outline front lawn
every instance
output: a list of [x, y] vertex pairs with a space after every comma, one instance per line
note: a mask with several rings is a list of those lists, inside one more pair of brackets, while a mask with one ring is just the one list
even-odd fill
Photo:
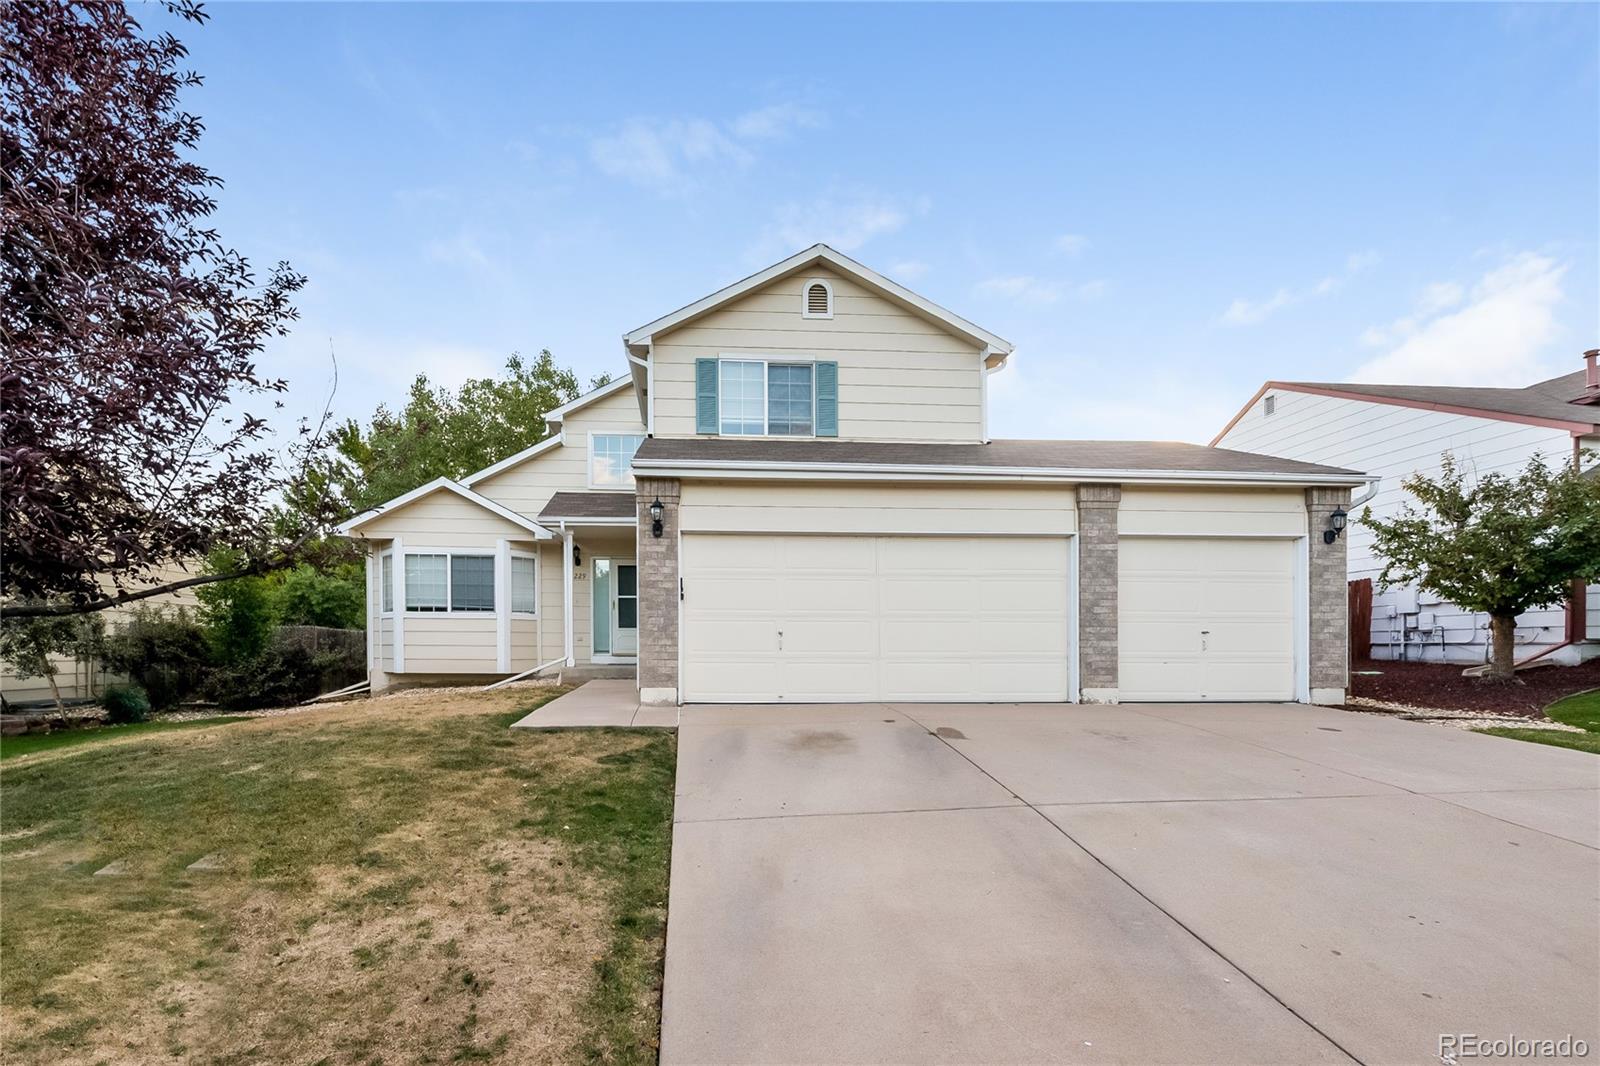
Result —
[[184, 729], [201, 728], [249, 719], [243, 716], [220, 716], [186, 721], [153, 721], [113, 726], [100, 726], [41, 733], [31, 733], [10, 737], [0, 738], [0, 761], [44, 751]]
[[490, 694], [409, 694], [298, 714], [8, 757], [0, 774], [5, 801], [0, 821], [0, 1061], [22, 1063], [184, 1060], [233, 1063], [655, 1062], [675, 743], [669, 733], [637, 731], [512, 732], [507, 725], [555, 693], [522, 689]]
[[1570, 748], [1600, 754], [1600, 690], [1574, 695], [1546, 707], [1546, 715], [1552, 720], [1584, 729], [1582, 733], [1560, 730], [1493, 727], [1477, 730], [1486, 734]]

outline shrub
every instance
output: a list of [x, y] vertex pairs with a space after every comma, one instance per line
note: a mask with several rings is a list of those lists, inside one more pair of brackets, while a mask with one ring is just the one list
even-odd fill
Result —
[[296, 704], [321, 693], [324, 674], [345, 664], [341, 655], [315, 654], [301, 647], [274, 645], [256, 657], [237, 663], [223, 665], [213, 671], [206, 686], [209, 697], [221, 707], [231, 710], [255, 709]]
[[361, 564], [346, 563], [322, 572], [306, 563], [274, 577], [272, 596], [278, 624], [288, 626], [314, 626], [361, 630], [365, 625], [365, 574]]
[[178, 609], [169, 611], [147, 606], [136, 609], [131, 619], [107, 639], [104, 660], [110, 671], [129, 677], [144, 689], [153, 708], [165, 709], [198, 692], [202, 685], [209, 665], [208, 646], [204, 632], [186, 610]]
[[121, 724], [145, 721], [151, 709], [151, 704], [144, 689], [136, 684], [114, 684], [107, 687], [102, 696], [102, 705], [108, 713], [108, 720], [114, 724]]
[[[225, 664], [241, 663], [261, 655], [270, 642], [275, 622], [268, 581], [263, 577], [251, 576], [216, 582], [197, 588], [196, 595], [201, 604], [200, 618], [214, 661]], [[206, 569], [209, 574], [234, 570], [238, 564], [236, 553], [219, 549], [208, 556]]]

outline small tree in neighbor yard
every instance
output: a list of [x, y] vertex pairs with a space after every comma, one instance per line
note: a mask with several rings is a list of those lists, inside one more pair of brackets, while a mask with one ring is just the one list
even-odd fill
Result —
[[1600, 478], [1582, 473], [1576, 461], [1554, 471], [1537, 455], [1517, 477], [1492, 472], [1470, 485], [1452, 455], [1444, 453], [1438, 478], [1415, 475], [1402, 482], [1420, 506], [1405, 503], [1393, 519], [1379, 519], [1366, 507], [1360, 521], [1374, 532], [1376, 552], [1386, 561], [1379, 578], [1380, 587], [1409, 582], [1469, 610], [1489, 614], [1493, 656], [1486, 677], [1503, 680], [1514, 677], [1515, 618], [1524, 611], [1561, 604], [1571, 594], [1573, 582], [1600, 580]]
[[[335, 518], [313, 508], [290, 539], [272, 519], [269, 503], [292, 489], [296, 466], [270, 449], [263, 407], [276, 406], [286, 384], [259, 372], [255, 363], [268, 339], [284, 334], [296, 315], [290, 300], [305, 280], [282, 262], [263, 277], [210, 226], [220, 180], [194, 160], [204, 123], [183, 108], [182, 96], [201, 82], [185, 68], [186, 48], [170, 33], [148, 34], [116, 0], [0, 0], [0, 280], [0, 507], [5, 513], [2, 617], [82, 613], [216, 578], [194, 577], [162, 584], [163, 567], [196, 558], [222, 541], [241, 548], [241, 566], [252, 573], [296, 562], [297, 546]], [[192, 26], [206, 17], [196, 0], [169, 0], [168, 10]], [[308, 462], [321, 435], [306, 427], [301, 439]]]
[[105, 644], [105, 631], [102, 619], [97, 616], [49, 617], [7, 619], [0, 622], [0, 657], [10, 664], [16, 676], [22, 679], [41, 677], [46, 678], [58, 711], [64, 707], [56, 677], [58, 672], [55, 656], [90, 661], [102, 654]]

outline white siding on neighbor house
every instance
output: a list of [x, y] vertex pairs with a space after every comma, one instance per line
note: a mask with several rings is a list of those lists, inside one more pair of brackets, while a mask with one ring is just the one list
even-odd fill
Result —
[[[656, 339], [652, 350], [656, 434], [663, 437], [695, 435], [695, 359], [743, 355], [779, 360], [830, 360], [839, 363], [839, 439], [976, 442], [982, 437], [981, 349], [843, 277], [820, 269], [784, 278]], [[813, 278], [823, 278], [833, 287], [835, 311], [832, 319], [810, 319], [801, 317], [801, 288]]]
[[[1381, 488], [1370, 504], [1376, 516], [1393, 517], [1407, 496], [1400, 483], [1413, 473], [1438, 474], [1441, 454], [1450, 450], [1467, 474], [1519, 473], [1536, 453], [1554, 465], [1569, 461], [1573, 438], [1563, 430], [1470, 416], [1284, 390], [1268, 390], [1217, 443], [1220, 447], [1351, 468], [1383, 478]], [[1485, 659], [1487, 617], [1441, 602], [1419, 601], [1415, 588], [1374, 589], [1373, 656], [1380, 658], [1399, 657], [1405, 611], [1431, 616], [1444, 635], [1409, 647], [1408, 657], [1476, 663]], [[1565, 640], [1565, 612], [1559, 607], [1525, 613], [1518, 621], [1519, 656]], [[1377, 578], [1383, 563], [1375, 554], [1372, 533], [1360, 525], [1358, 507], [1348, 526], [1350, 579]], [[1275, 396], [1275, 413], [1265, 415], [1264, 400]]]
[[690, 481], [682, 486], [681, 528], [687, 532], [896, 533], [919, 535], [946, 534], [1064, 534], [1076, 531], [1075, 491], [1067, 486], [880, 484], [709, 482]]
[[1119, 507], [1118, 528], [1122, 535], [1156, 534], [1198, 536], [1302, 536], [1306, 531], [1305, 497], [1302, 490], [1144, 488], [1124, 486]]
[[590, 433], [643, 435], [645, 428], [640, 418], [637, 398], [633, 388], [624, 388], [618, 393], [594, 402], [567, 415], [562, 424], [563, 444], [474, 484], [473, 491], [534, 520], [556, 491], [600, 491], [589, 488], [588, 455]]

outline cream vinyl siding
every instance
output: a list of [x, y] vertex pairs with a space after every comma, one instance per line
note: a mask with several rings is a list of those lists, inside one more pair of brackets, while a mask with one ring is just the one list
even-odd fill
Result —
[[408, 614], [404, 624], [406, 674], [497, 673], [496, 617], [492, 614], [467, 616], [432, 616]]
[[[1413, 473], [1438, 475], [1440, 455], [1448, 449], [1470, 474], [1520, 473], [1534, 453], [1542, 454], [1552, 465], [1569, 461], [1573, 440], [1567, 431], [1492, 419], [1282, 390], [1268, 390], [1217, 443], [1222, 447], [1356, 469], [1384, 479], [1370, 506], [1380, 517], [1392, 517], [1409, 496], [1400, 483]], [[1380, 659], [1400, 657], [1404, 615], [1429, 616], [1444, 630], [1443, 651], [1437, 637], [1407, 649], [1408, 657], [1476, 664], [1486, 658], [1487, 616], [1434, 600], [1410, 586], [1374, 591], [1373, 656]], [[1556, 607], [1520, 615], [1516, 635], [1520, 656], [1565, 640], [1565, 610]], [[1383, 563], [1374, 550], [1371, 532], [1360, 525], [1360, 506], [1349, 517], [1349, 578], [1377, 578]], [[1276, 396], [1276, 410], [1271, 416], [1264, 414], [1265, 396]]]
[[1071, 655], [1069, 540], [1065, 537], [1018, 538], [746, 535], [687, 533], [683, 536], [682, 692], [688, 702], [1055, 701], [1069, 699]]
[[1122, 537], [1118, 553], [1119, 613], [1118, 617], [1119, 699], [1123, 702], [1160, 701], [1292, 701], [1296, 692], [1296, 547], [1302, 542], [1287, 539], [1172, 537]]
[[[655, 339], [652, 350], [656, 434], [663, 437], [695, 435], [694, 386], [695, 359], [738, 355], [770, 360], [837, 361], [839, 439], [978, 442], [982, 435], [981, 350], [922, 318], [834, 273], [819, 270], [790, 276]], [[834, 293], [834, 316], [829, 319], [808, 319], [801, 316], [803, 286], [817, 277], [830, 283]]]
[[1122, 534], [1246, 535], [1302, 536], [1308, 524], [1303, 490], [1248, 490], [1142, 488], [1124, 485], [1118, 514], [1119, 530]]
[[511, 669], [520, 672], [549, 660], [539, 657], [539, 622], [536, 618], [514, 617], [511, 622]]
[[920, 534], [1066, 534], [1076, 531], [1075, 493], [1070, 486], [984, 486], [980, 485], [776, 483], [688, 481], [682, 485], [681, 528], [685, 531], [891, 533]]
[[472, 485], [474, 491], [510, 509], [534, 519], [556, 491], [605, 491], [589, 488], [587, 463], [590, 434], [644, 434], [636, 394], [632, 388], [625, 388], [618, 393], [597, 401], [566, 415], [562, 427], [562, 444]]
[[448, 490], [440, 490], [383, 515], [361, 528], [360, 535], [369, 540], [388, 540], [399, 536], [408, 554], [422, 547], [493, 547], [499, 538], [522, 540], [532, 538], [529, 531]]

